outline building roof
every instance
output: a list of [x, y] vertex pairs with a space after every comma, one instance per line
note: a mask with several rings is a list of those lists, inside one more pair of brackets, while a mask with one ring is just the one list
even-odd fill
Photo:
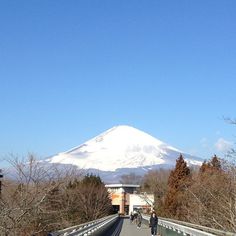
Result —
[[135, 188], [139, 188], [140, 186], [141, 185], [127, 184], [108, 184], [106, 185], [105, 186], [105, 187], [110, 188], [120, 188], [124, 187]]

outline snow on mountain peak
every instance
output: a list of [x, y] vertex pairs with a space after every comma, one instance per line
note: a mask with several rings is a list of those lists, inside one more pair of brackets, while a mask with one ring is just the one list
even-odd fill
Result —
[[105, 171], [114, 171], [120, 168], [135, 168], [145, 166], [150, 166], [162, 164], [175, 161], [178, 157], [181, 151], [168, 145], [161, 141], [144, 132], [130, 126], [124, 125], [120, 125], [112, 128], [91, 139], [79, 146], [58, 154], [49, 159], [49, 162], [53, 163], [72, 164], [85, 169], [97, 169]]

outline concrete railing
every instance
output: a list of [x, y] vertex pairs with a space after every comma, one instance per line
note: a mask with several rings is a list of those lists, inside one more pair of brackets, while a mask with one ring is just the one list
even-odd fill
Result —
[[116, 213], [116, 215], [113, 215], [109, 216], [82, 224], [64, 229], [54, 232], [49, 233], [48, 236], [84, 236], [91, 235], [96, 236], [103, 235], [103, 231], [104, 232], [119, 219], [119, 217]]
[[[184, 235], [197, 236], [210, 236], [214, 235], [221, 236], [236, 236], [236, 233], [227, 232], [210, 228], [208, 227], [197, 225], [185, 222], [169, 219], [158, 217], [158, 224], [163, 227], [167, 228], [173, 231], [175, 231]], [[150, 217], [151, 216], [143, 216], [144, 219], [148, 221], [149, 221]]]

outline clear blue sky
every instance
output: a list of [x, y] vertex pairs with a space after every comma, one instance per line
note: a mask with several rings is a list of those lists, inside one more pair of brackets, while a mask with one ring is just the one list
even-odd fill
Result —
[[147, 0], [69, 0], [0, 0], [0, 120], [0, 160], [10, 153], [22, 156], [31, 151], [42, 158], [67, 150], [82, 143], [115, 125], [126, 124], [142, 130], [163, 141], [186, 152], [209, 159], [213, 154], [223, 155], [227, 147], [231, 147], [236, 140], [236, 127], [225, 122], [223, 117], [235, 118], [236, 82], [236, 0], [230, 0]]

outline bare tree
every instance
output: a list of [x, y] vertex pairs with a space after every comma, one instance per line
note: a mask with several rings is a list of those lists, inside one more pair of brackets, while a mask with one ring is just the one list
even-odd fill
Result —
[[[37, 218], [40, 213], [40, 209], [52, 187], [50, 183], [50, 180], [46, 170], [38, 163], [37, 163], [32, 155], [29, 155], [27, 163], [20, 161], [16, 158], [10, 162], [15, 170], [15, 176], [16, 180], [9, 181], [4, 183], [3, 193], [1, 200], [0, 226], [2, 231], [5, 235], [27, 235], [26, 231], [29, 232], [34, 228], [37, 227]], [[42, 182], [47, 179], [47, 184]]]
[[186, 215], [191, 222], [202, 225], [223, 230], [228, 231], [236, 232], [236, 167], [230, 163], [223, 161], [221, 164], [221, 168], [216, 168], [210, 163], [202, 164], [208, 166], [207, 168], [203, 167], [204, 171], [203, 173], [200, 172], [198, 177], [194, 181], [193, 185], [189, 187], [187, 192], [188, 198], [186, 194], [185, 196], [187, 201], [189, 205], [186, 208], [188, 212]]
[[[4, 180], [4, 186], [0, 202], [0, 235], [15, 235], [19, 236], [24, 235], [45, 235], [45, 233], [60, 226], [65, 216], [65, 211], [60, 207], [62, 204], [62, 196], [61, 189], [65, 181], [68, 177], [64, 172], [54, 167], [43, 164], [35, 159], [33, 155], [29, 154], [26, 160], [20, 160], [16, 157], [11, 157], [11, 162], [13, 176], [12, 180]], [[56, 204], [53, 209], [53, 203], [57, 203]], [[56, 192], [58, 192], [58, 196], [56, 198]]]
[[142, 183], [142, 191], [149, 193], [153, 193], [154, 195], [154, 202], [155, 200], [154, 206], [159, 215], [163, 215], [164, 208], [163, 210], [164, 199], [167, 189], [167, 185], [170, 172], [170, 170], [160, 169], [158, 170], [153, 170], [147, 173], [144, 177]]
[[140, 184], [142, 180], [142, 176], [138, 175], [134, 173], [130, 173], [128, 174], [122, 175], [120, 181], [121, 184]]

